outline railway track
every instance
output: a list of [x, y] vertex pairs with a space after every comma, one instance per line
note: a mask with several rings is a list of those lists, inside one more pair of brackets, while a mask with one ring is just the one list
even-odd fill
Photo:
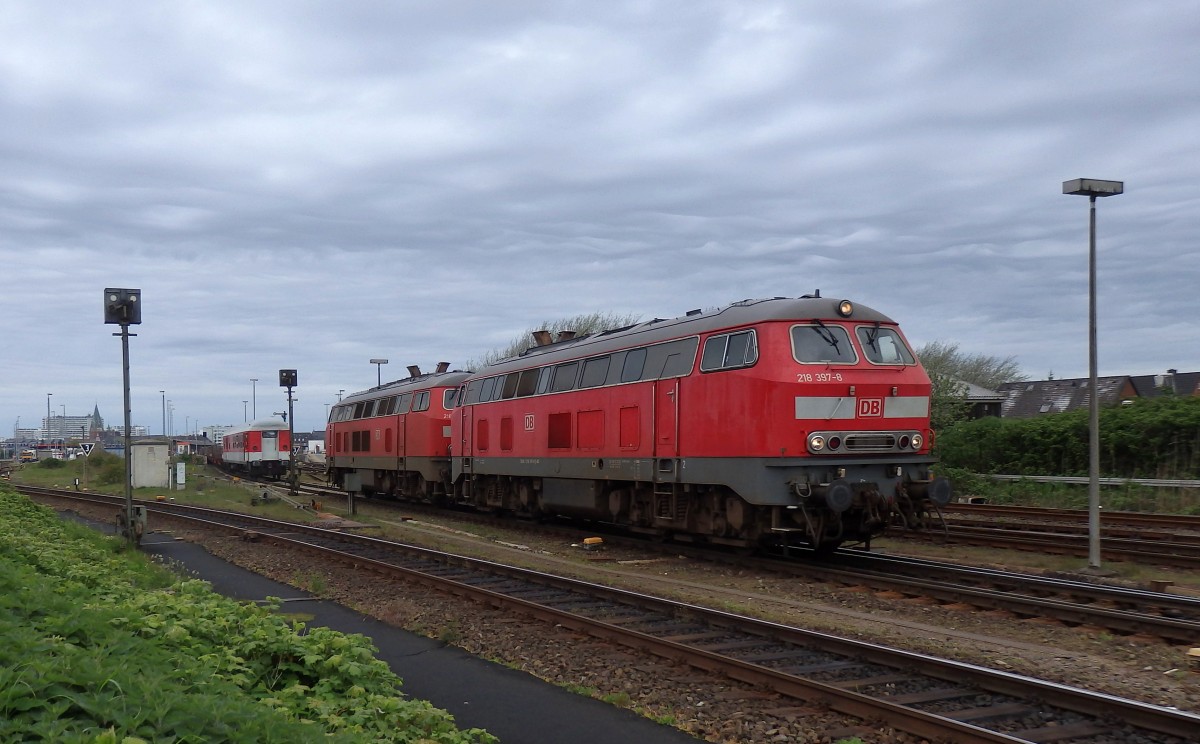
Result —
[[[947, 507], [946, 532], [903, 532], [903, 538], [930, 541], [940, 541], [1084, 557], [1090, 553], [1086, 511], [986, 505], [954, 504]], [[1200, 568], [1200, 518], [1183, 515], [1144, 514], [1126, 512], [1105, 512], [1101, 518], [1102, 554], [1108, 559], [1184, 568]]]
[[[1120, 636], [1132, 635], [1161, 639], [1169, 643], [1194, 644], [1200, 636], [1200, 598], [1168, 593], [946, 563], [911, 557], [849, 550], [839, 550], [832, 561], [817, 563], [811, 554], [797, 554], [793, 559], [754, 557], [695, 546], [654, 542], [635, 537], [605, 534], [607, 541], [667, 555], [682, 554], [697, 560], [723, 562], [759, 573], [777, 573], [843, 585], [930, 599], [944, 604], [967, 605], [983, 610], [1006, 612], [1021, 619], [1052, 619], [1069, 626], [1100, 628]], [[539, 525], [470, 512], [455, 512], [457, 518], [500, 527], [560, 535], [569, 542], [578, 542], [587, 533], [571, 527]], [[446, 511], [420, 505], [404, 504], [406, 512], [445, 515]], [[342, 495], [313, 486], [309, 491], [318, 499], [338, 499]], [[374, 505], [396, 503], [372, 501]]]
[[[153, 515], [187, 520], [215, 530], [223, 530], [421, 584], [521, 614], [756, 685], [794, 699], [804, 706], [820, 706], [866, 720], [879, 720], [913, 735], [958, 742], [1135, 741], [1147, 744], [1182, 744], [1200, 730], [1200, 716], [970, 665], [764, 621], [563, 577], [328, 529], [171, 503], [145, 503]], [[79, 498], [116, 507], [119, 499], [43, 489], [21, 489], [57, 497]]]

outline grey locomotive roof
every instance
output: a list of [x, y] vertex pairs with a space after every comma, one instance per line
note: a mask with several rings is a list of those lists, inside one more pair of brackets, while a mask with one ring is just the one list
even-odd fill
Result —
[[425, 389], [430, 387], [439, 386], [455, 387], [463, 380], [469, 377], [470, 373], [458, 370], [441, 373], [428, 373], [387, 383], [367, 390], [353, 393], [344, 397], [338, 405], [361, 400], [370, 400], [384, 396]]
[[895, 323], [892, 319], [873, 309], [856, 303], [851, 318], [844, 318], [837, 314], [837, 307], [844, 298], [816, 297], [789, 298], [777, 297], [764, 299], [746, 299], [712, 312], [693, 311], [683, 316], [672, 319], [656, 319], [626, 327], [529, 348], [519, 356], [499, 361], [478, 371], [476, 376], [487, 376], [549, 363], [601, 354], [633, 346], [650, 344], [725, 329], [731, 329], [765, 321], [788, 321], [803, 322], [808, 320]]

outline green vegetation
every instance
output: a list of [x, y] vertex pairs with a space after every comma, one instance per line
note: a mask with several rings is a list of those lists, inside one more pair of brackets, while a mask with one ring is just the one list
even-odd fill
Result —
[[[36, 486], [68, 488], [78, 479], [81, 490], [118, 495], [124, 495], [124, 458], [94, 449], [89, 458], [77, 458], [71, 461], [49, 460], [26, 466], [13, 473], [13, 482]], [[210, 467], [197, 457], [187, 468], [186, 487], [181, 490], [170, 488], [135, 488], [132, 493], [135, 499], [153, 500], [160, 496], [198, 506], [248, 511], [251, 500], [262, 492], [263, 485], [229, 477]], [[275, 502], [270, 505], [256, 505], [253, 512], [263, 516], [294, 519], [298, 516], [294, 507], [284, 502]]]
[[231, 741], [292, 742], [494, 742], [495, 738], [480, 730], [458, 731], [449, 715], [421, 701], [404, 700], [400, 681], [375, 654], [366, 638], [289, 622], [272, 608], [241, 604], [212, 593], [205, 582], [181, 579], [123, 548], [123, 543], [65, 521], [0, 484], [0, 638], [0, 740], [74, 742], [208, 742]]
[[[1028, 419], [1000, 419], [992, 417], [956, 423], [938, 434], [938, 454], [942, 461], [940, 472], [953, 480], [957, 492], [984, 495], [998, 503], [1030, 503], [1044, 506], [1081, 507], [1086, 505], [1086, 486], [1073, 485], [995, 482], [975, 474], [987, 474], [1087, 476], [1089, 456], [1088, 413], [1086, 409]], [[1100, 471], [1102, 477], [1184, 479], [1200, 479], [1200, 397], [1163, 397], [1137, 400], [1100, 410]], [[1180, 489], [1147, 488], [1131, 484], [1105, 490], [1105, 508], [1148, 511], [1200, 513], [1200, 495]]]
[[475, 370], [504, 359], [518, 355], [534, 344], [533, 333], [540, 330], [548, 331], [553, 339], [562, 331], [573, 331], [580, 336], [607, 330], [625, 327], [637, 323], [640, 316], [635, 314], [628, 314], [595, 312], [556, 320], [547, 320], [529, 328], [511, 341], [504, 347], [487, 352], [477, 359], [469, 359], [463, 369]]

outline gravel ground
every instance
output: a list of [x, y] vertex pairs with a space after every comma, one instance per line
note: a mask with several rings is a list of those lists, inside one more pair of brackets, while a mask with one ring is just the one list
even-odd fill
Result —
[[[367, 506], [366, 512], [385, 521], [386, 536], [441, 549], [570, 575], [820, 631], [841, 634], [1190, 711], [1200, 711], [1200, 674], [1188, 672], [1187, 649], [1159, 642], [995, 613], [780, 577], [751, 575], [720, 565], [623, 548], [589, 551], [554, 538], [534, 537], [522, 532], [458, 524], [448, 517], [401, 520], [399, 511]], [[262, 574], [337, 601], [395, 625], [458, 645], [473, 653], [642, 713], [712, 742], [831, 742], [854, 735], [866, 742], [919, 742], [877, 724], [847, 719], [677, 665], [586, 638], [563, 629], [539, 626], [531, 633], [525, 621], [453, 598], [374, 576], [365, 582], [361, 573], [337, 566], [314, 566], [309, 556], [163, 522], [151, 526], [204, 546], [213, 554]], [[1024, 558], [997, 554], [992, 565], [1019, 564]]]

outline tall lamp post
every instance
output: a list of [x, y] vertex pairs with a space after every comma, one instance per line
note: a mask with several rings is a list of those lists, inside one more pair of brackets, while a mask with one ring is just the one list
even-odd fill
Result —
[[48, 445], [50, 439], [51, 411], [51, 404], [50, 399], [53, 393], [47, 393], [47, 415], [45, 425], [45, 439]]
[[246, 406], [249, 401], [245, 400], [243, 400], [243, 406], [244, 422], [248, 422], [247, 415], [247, 410]]
[[131, 420], [129, 354], [128, 340], [130, 336], [129, 326], [141, 323], [140, 289], [129, 289], [109, 288], [104, 290], [105, 308], [104, 323], [120, 325], [121, 329], [119, 335], [122, 341], [124, 408], [125, 507], [124, 520], [125, 535], [132, 545], [136, 545], [140, 540], [140, 531], [141, 519], [136, 520], [132, 497]]
[[162, 431], [164, 438], [167, 434], [166, 427], [166, 405], [165, 390], [159, 390], [160, 394], [162, 397]]
[[369, 363], [377, 365], [377, 386], [381, 386], [381, 366], [387, 364], [389, 360], [380, 358], [373, 358], [369, 360]]
[[1097, 388], [1097, 310], [1096, 279], [1097, 271], [1096, 246], [1096, 198], [1123, 194], [1123, 182], [1082, 178], [1063, 182], [1063, 194], [1088, 196], [1090, 205], [1089, 230], [1089, 569], [1099, 570], [1101, 566], [1100, 531], [1099, 467], [1099, 398]]
[[252, 384], [252, 390], [251, 409], [252, 417], [256, 419], [257, 418], [256, 409], [256, 384], [259, 378], [251, 378], [250, 380]]

